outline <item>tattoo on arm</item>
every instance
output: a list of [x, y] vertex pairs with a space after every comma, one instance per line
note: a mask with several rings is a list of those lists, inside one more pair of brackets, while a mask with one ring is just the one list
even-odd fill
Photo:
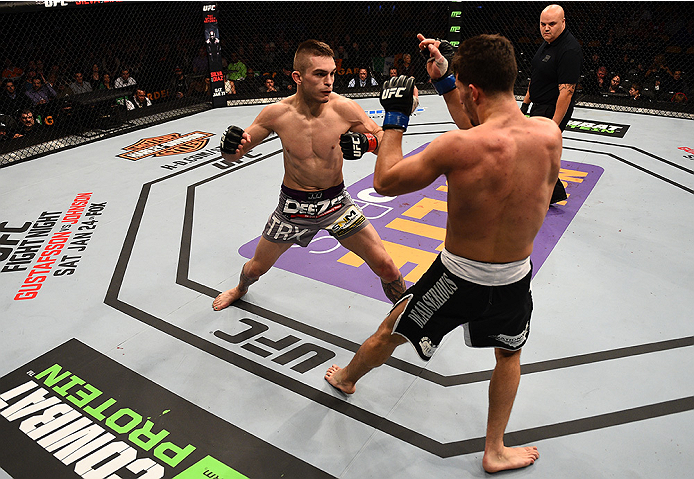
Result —
[[558, 87], [560, 93], [564, 90], [566, 90], [569, 94], [573, 95], [573, 94], [575, 90], [576, 84], [559, 84]]

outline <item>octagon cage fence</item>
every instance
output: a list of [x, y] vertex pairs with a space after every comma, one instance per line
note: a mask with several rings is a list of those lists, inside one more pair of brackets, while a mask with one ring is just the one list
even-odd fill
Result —
[[[291, 76], [294, 50], [300, 42], [312, 38], [327, 42], [334, 50], [337, 69], [334, 90], [353, 98], [377, 96], [381, 83], [394, 67], [399, 74], [413, 75], [422, 94], [434, 94], [417, 46], [416, 33], [457, 42], [481, 33], [499, 33], [510, 39], [515, 47], [519, 71], [514, 92], [519, 101], [526, 92], [530, 74], [530, 61], [542, 41], [539, 32], [539, 14], [548, 3], [530, 2], [110, 2], [1, 2], [0, 6], [0, 35], [2, 39], [2, 88], [0, 106], [0, 167], [213, 108], [274, 102], [296, 91]], [[568, 2], [563, 4], [567, 27], [582, 44], [584, 58], [581, 78], [575, 94], [578, 106], [694, 119], [694, 7], [692, 2]], [[359, 71], [367, 69], [367, 86], [361, 87]], [[619, 86], [609, 91], [611, 80], [619, 78]], [[596, 79], [602, 75], [604, 87]]]

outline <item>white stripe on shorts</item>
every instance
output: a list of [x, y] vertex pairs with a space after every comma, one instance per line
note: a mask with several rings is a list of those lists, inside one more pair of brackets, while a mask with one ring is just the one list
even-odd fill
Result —
[[484, 286], [500, 286], [514, 283], [524, 278], [531, 271], [530, 256], [524, 259], [519, 261], [508, 263], [484, 263], [471, 260], [453, 254], [444, 248], [441, 254], [441, 259], [443, 264], [450, 272], [463, 279]]

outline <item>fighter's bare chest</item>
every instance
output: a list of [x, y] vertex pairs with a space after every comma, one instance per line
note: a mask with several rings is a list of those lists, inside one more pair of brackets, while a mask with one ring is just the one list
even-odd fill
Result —
[[286, 151], [294, 157], [299, 158], [313, 157], [326, 158], [332, 156], [339, 147], [339, 137], [349, 129], [348, 123], [336, 116], [331, 116], [324, 118], [316, 118], [308, 120], [300, 118], [289, 121], [283, 122], [281, 129], [276, 130]]

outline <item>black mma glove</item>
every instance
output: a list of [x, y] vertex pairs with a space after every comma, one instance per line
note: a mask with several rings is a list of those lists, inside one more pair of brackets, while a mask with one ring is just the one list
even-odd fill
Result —
[[442, 95], [451, 91], [456, 88], [455, 82], [455, 78], [450, 67], [452, 59], [456, 52], [455, 47], [449, 42], [445, 40], [435, 39], [440, 42], [438, 49], [441, 54], [444, 57], [437, 62], [430, 54], [429, 50], [420, 50], [420, 52], [426, 61], [435, 63], [436, 66], [441, 74], [440, 78], [436, 80], [432, 79], [432, 83], [438, 94]]
[[383, 125], [383, 129], [401, 129], [405, 132], [409, 122], [409, 118], [416, 108], [418, 104], [414, 96], [414, 77], [408, 77], [401, 75], [398, 77], [393, 77], [383, 83], [380, 101], [385, 110], [385, 115]]
[[230, 154], [232, 155], [236, 154], [236, 150], [239, 148], [244, 131], [244, 130], [234, 125], [228, 127], [224, 134], [222, 135], [221, 140], [220, 148], [222, 153]]
[[525, 115], [527, 115], [529, 107], [529, 104], [525, 103], [522, 103], [520, 107], [520, 111]]
[[374, 135], [369, 133], [365, 134], [361, 133], [348, 131], [348, 132], [340, 136], [340, 146], [345, 160], [357, 160], [361, 158], [364, 153], [374, 151], [378, 145], [378, 140]]

